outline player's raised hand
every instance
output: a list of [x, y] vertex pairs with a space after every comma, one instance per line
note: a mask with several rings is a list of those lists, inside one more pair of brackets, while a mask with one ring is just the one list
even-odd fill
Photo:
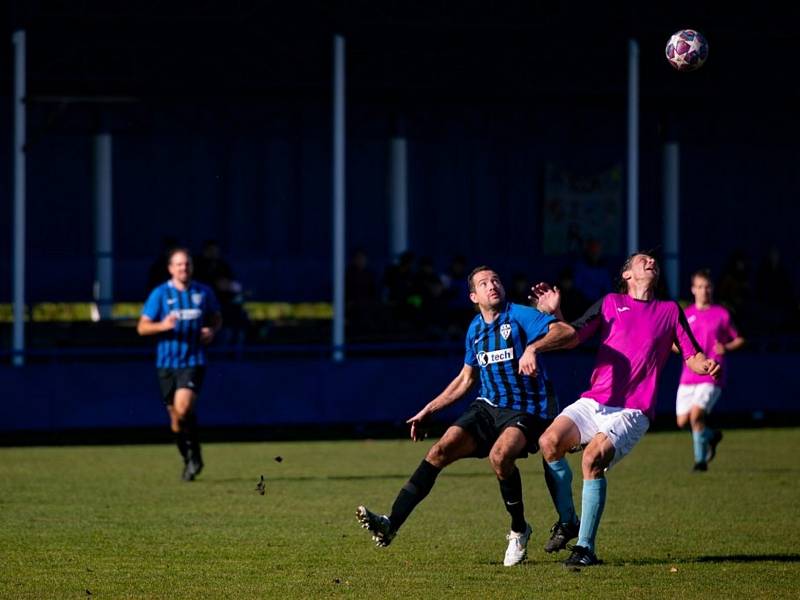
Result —
[[413, 441], [420, 441], [426, 438], [427, 434], [424, 430], [424, 423], [430, 414], [427, 407], [427, 406], [405, 422], [410, 425], [410, 436]]
[[540, 282], [531, 286], [531, 294], [529, 298], [534, 306], [541, 311], [550, 314], [557, 313], [560, 307], [560, 289], [556, 286], [552, 286], [546, 282]]

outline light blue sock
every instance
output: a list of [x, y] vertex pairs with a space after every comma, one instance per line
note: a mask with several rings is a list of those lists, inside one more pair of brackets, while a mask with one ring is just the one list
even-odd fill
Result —
[[705, 458], [707, 453], [707, 439], [710, 438], [706, 435], [707, 429], [692, 432], [695, 463], [705, 462]]
[[545, 477], [550, 494], [559, 516], [559, 522], [564, 523], [572, 523], [577, 521], [572, 494], [572, 472], [566, 459], [562, 458], [553, 462], [544, 461]]
[[605, 504], [607, 483], [605, 478], [591, 480], [584, 480], [583, 485], [581, 522], [577, 545], [587, 548], [593, 552], [595, 547], [595, 539]]

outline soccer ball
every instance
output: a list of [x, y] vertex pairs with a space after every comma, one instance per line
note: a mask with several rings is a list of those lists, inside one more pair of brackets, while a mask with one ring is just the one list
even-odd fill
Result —
[[667, 44], [665, 52], [668, 61], [672, 67], [679, 71], [692, 71], [701, 67], [707, 59], [709, 47], [707, 41], [697, 30], [685, 29], [677, 32], [671, 36]]

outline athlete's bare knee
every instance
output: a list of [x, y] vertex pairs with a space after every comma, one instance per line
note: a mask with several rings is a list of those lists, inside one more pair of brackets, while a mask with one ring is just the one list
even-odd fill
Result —
[[489, 461], [496, 475], [501, 479], [506, 479], [513, 473], [515, 464], [513, 458], [502, 448], [493, 447], [489, 456]]
[[426, 460], [435, 467], [442, 468], [451, 462], [449, 459], [449, 455], [447, 451], [447, 447], [439, 441], [430, 448], [426, 456]]
[[175, 416], [177, 420], [181, 421], [185, 420], [189, 412], [188, 407], [181, 407], [175, 409]]
[[607, 458], [601, 452], [594, 448], [587, 447], [582, 456], [582, 471], [584, 479], [596, 479], [602, 477], [607, 466], [605, 458]]
[[701, 415], [694, 415], [691, 420], [691, 427], [693, 431], [699, 431], [705, 428], [705, 422], [704, 415], [700, 414]]
[[558, 460], [564, 456], [564, 453], [559, 452], [559, 440], [556, 434], [546, 430], [539, 438], [538, 442], [543, 458], [548, 462], [552, 462]]
[[170, 421], [170, 428], [173, 433], [180, 433], [180, 425], [173, 405], [167, 406], [167, 410]]

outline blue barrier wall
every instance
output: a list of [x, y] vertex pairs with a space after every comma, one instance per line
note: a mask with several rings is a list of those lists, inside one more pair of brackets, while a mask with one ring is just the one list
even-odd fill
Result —
[[[147, 292], [147, 269], [158, 255], [163, 235], [173, 235], [196, 251], [206, 238], [217, 238], [244, 285], [259, 299], [298, 301], [330, 298], [331, 198], [329, 105], [321, 101], [207, 111], [196, 106], [160, 107], [147, 128], [132, 128], [122, 113], [114, 130], [114, 291], [119, 300], [142, 300]], [[546, 255], [543, 249], [545, 184], [543, 175], [548, 162], [586, 178], [626, 163], [623, 95], [616, 110], [609, 112], [593, 109], [534, 110], [526, 106], [421, 108], [408, 115], [408, 197], [409, 247], [419, 255], [431, 255], [438, 270], [446, 268], [453, 253], [465, 254], [470, 264], [491, 263], [507, 277], [519, 270], [537, 278], [553, 278], [570, 257]], [[681, 265], [684, 289], [687, 272], [708, 264], [719, 274], [733, 248], [745, 248], [754, 269], [772, 243], [789, 253], [800, 213], [794, 139], [784, 128], [759, 122], [759, 128], [719, 111], [686, 114], [681, 120]], [[28, 297], [30, 301], [78, 301], [90, 299], [94, 274], [91, 137], [82, 132], [49, 132], [28, 148]], [[364, 246], [378, 272], [390, 259], [389, 157], [392, 115], [361, 105], [352, 111], [364, 117], [348, 122], [347, 173], [347, 247]], [[659, 116], [643, 111], [641, 129], [640, 242], [644, 248], [662, 244], [662, 143]], [[11, 244], [0, 244], [0, 302], [11, 298]], [[752, 224], [752, 205], [769, 217], [769, 237]], [[10, 240], [12, 212], [0, 210], [0, 235]], [[625, 251], [605, 248], [613, 272]], [[800, 263], [787, 261], [794, 281], [800, 280]], [[11, 197], [9, 178], [0, 183], [0, 195]], [[32, 109], [30, 128], [47, 117]], [[10, 164], [9, 146], [0, 146], [0, 158]], [[229, 125], [229, 112], [237, 113], [236, 125]], [[781, 124], [789, 127], [795, 121], [788, 115]]]
[[[199, 414], [203, 425], [220, 427], [294, 425], [390, 423], [399, 425], [439, 392], [461, 370], [460, 356], [442, 357], [352, 359], [337, 365], [327, 360], [293, 359], [234, 362], [216, 361], [209, 370], [199, 406]], [[22, 369], [0, 368], [0, 387], [4, 394], [0, 404], [0, 431], [54, 431], [78, 428], [161, 427], [167, 422], [160, 400], [154, 367], [147, 361], [118, 364], [29, 365]], [[790, 376], [800, 357], [793, 355], [780, 356], [739, 354], [730, 358], [729, 384], [716, 410], [720, 413], [737, 414], [761, 411], [770, 415], [799, 412]], [[548, 356], [547, 368], [554, 380], [563, 404], [573, 401], [586, 387], [593, 362], [592, 355], [571, 353]], [[672, 419], [675, 392], [680, 366], [677, 359], [672, 358], [661, 381], [658, 408], [661, 419]], [[464, 400], [440, 416], [446, 421], [466, 407]]]

